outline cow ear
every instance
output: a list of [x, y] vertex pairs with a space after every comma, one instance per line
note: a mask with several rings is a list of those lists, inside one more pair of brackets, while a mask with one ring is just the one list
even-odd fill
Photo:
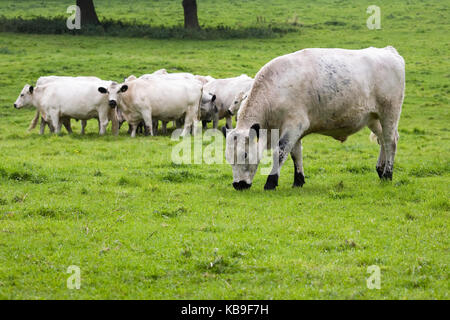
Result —
[[227, 130], [226, 126], [223, 126], [221, 130], [224, 136], [226, 137]]
[[127, 91], [128, 89], [128, 85], [123, 85], [120, 90], [122, 93]]
[[250, 135], [252, 132], [253, 129], [256, 133], [256, 136], [258, 140], [259, 138], [259, 134], [260, 126], [257, 122], [257, 124], [253, 124], [251, 128], [250, 129]]
[[32, 94], [33, 94], [34, 90], [34, 88], [35, 87], [31, 86], [29, 88], [29, 93]]
[[100, 93], [105, 94], [107, 93], [107, 89], [103, 87], [99, 87], [98, 90]]
[[212, 97], [211, 102], [214, 102], [216, 100], [216, 96], [215, 93]]

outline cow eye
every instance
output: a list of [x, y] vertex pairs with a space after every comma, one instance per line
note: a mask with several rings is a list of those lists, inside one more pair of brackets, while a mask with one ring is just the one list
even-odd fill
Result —
[[246, 160], [248, 156], [248, 155], [246, 152], [244, 156]]
[[25, 95], [23, 94], [19, 95], [22, 97]]
[[239, 102], [235, 101], [234, 104], [237, 104]]

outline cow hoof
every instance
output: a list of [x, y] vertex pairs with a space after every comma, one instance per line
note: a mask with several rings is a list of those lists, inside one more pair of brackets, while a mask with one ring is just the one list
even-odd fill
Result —
[[381, 177], [380, 177], [382, 181], [392, 181], [393, 173], [392, 171], [384, 171]]
[[264, 185], [264, 190], [275, 190], [278, 185], [278, 175], [269, 175], [266, 182], [265, 187]]
[[295, 174], [293, 186], [294, 188], [297, 187], [302, 187], [305, 183], [305, 178], [303, 174], [301, 173], [297, 173], [299, 174]]
[[380, 179], [382, 179], [383, 175], [384, 169], [383, 167], [378, 167], [377, 165], [376, 170]]

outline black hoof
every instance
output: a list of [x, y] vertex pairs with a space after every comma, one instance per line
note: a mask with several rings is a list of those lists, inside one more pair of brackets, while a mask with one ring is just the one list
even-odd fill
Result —
[[278, 185], [278, 175], [274, 174], [276, 175], [269, 175], [267, 179], [266, 183], [264, 187], [264, 190], [275, 190]]
[[305, 178], [303, 174], [301, 173], [296, 173], [294, 177], [294, 180], [293, 187], [302, 187], [305, 183]]
[[377, 165], [376, 170], [380, 179], [382, 179], [384, 170], [384, 167], [378, 167]]
[[241, 181], [237, 182], [233, 182], [233, 185], [234, 189], [240, 191], [248, 189], [251, 187], [251, 184], [249, 184], [244, 181]]
[[393, 172], [391, 171], [387, 171], [383, 172], [383, 173], [381, 177], [381, 180], [387, 181], [391, 181], [393, 176]]

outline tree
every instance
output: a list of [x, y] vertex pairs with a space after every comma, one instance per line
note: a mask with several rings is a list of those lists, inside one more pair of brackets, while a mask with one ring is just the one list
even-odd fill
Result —
[[198, 29], [200, 28], [198, 20], [197, 11], [197, 7], [196, 0], [183, 0], [182, 3], [184, 10], [184, 26], [185, 28], [194, 29]]
[[94, 0], [76, 0], [76, 5], [80, 8], [81, 14], [81, 25], [92, 24], [100, 24], [95, 8], [93, 1]]

